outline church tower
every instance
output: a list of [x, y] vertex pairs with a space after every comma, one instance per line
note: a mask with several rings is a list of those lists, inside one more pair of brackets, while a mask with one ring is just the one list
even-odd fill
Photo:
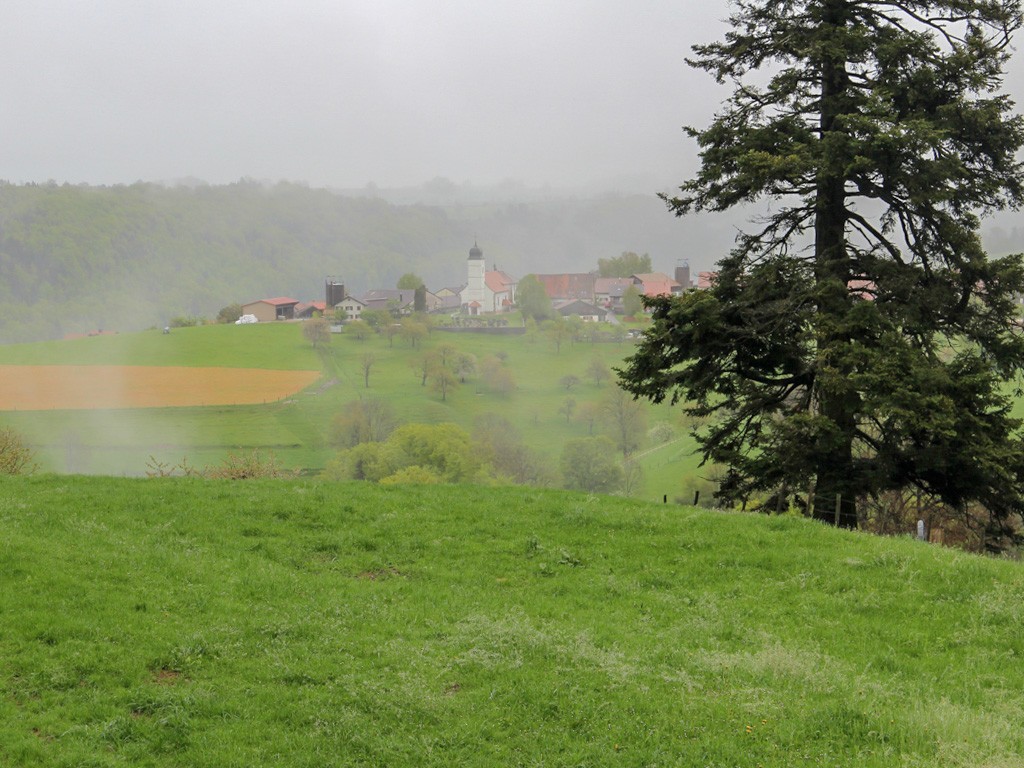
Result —
[[470, 249], [467, 265], [467, 285], [462, 294], [462, 301], [465, 311], [472, 315], [480, 314], [485, 307], [486, 302], [485, 279], [485, 263], [482, 251], [474, 241], [474, 246]]

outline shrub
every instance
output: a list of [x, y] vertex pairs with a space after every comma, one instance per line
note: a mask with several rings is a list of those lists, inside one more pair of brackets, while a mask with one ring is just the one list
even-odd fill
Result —
[[34, 452], [29, 448], [20, 434], [12, 429], [6, 428], [0, 428], [0, 475], [11, 475], [30, 474], [36, 470], [37, 466], [34, 460]]
[[649, 442], [656, 445], [671, 441], [675, 436], [675, 431], [671, 424], [664, 422], [660, 422], [647, 431], [647, 435]]
[[168, 326], [174, 328], [195, 327], [203, 324], [202, 318], [195, 316], [177, 316], [170, 319]]
[[288, 470], [281, 467], [274, 453], [263, 454], [257, 449], [248, 454], [237, 454], [231, 453], [218, 465], [207, 466], [202, 472], [202, 476], [213, 479], [224, 479], [237, 480], [261, 478], [277, 478], [297, 476], [298, 472], [294, 470]]
[[233, 323], [241, 317], [242, 313], [242, 306], [236, 302], [220, 309], [216, 318], [218, 323], [223, 324]]

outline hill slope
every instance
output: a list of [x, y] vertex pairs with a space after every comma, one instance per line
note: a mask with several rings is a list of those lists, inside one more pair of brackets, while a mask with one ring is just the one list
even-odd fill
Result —
[[1012, 766], [1024, 752], [1022, 731], [1024, 573], [1018, 564], [985, 560], [904, 540], [888, 540], [831, 530], [801, 519], [722, 515], [607, 498], [521, 488], [375, 487], [353, 484], [43, 477], [0, 480], [0, 764], [26, 766], [709, 765]]

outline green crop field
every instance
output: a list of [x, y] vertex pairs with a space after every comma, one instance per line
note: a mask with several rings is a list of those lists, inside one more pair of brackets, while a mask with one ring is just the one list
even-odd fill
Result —
[[1008, 768], [1022, 764], [1024, 706], [1024, 574], [1019, 563], [986, 559], [920, 543], [838, 531], [799, 518], [717, 513], [630, 500], [517, 487], [379, 486], [356, 483], [47, 477], [0, 479], [0, 766], [310, 766], [808, 766]]
[[[564, 343], [559, 351], [542, 333], [533, 338], [435, 331], [415, 349], [400, 337], [373, 336], [363, 341], [336, 333], [327, 351], [319, 355], [303, 337], [300, 324], [276, 323], [245, 326], [209, 326], [142, 333], [0, 347], [0, 364], [138, 365], [322, 370], [324, 379], [295, 396], [263, 405], [64, 411], [0, 412], [0, 423], [21, 431], [37, 450], [42, 470], [85, 474], [144, 475], [151, 460], [168, 467], [185, 460], [195, 467], [219, 462], [230, 452], [272, 451], [282, 464], [316, 474], [337, 453], [330, 443], [330, 423], [348, 402], [371, 395], [391, 403], [400, 421], [453, 422], [469, 429], [481, 414], [497, 414], [511, 421], [525, 442], [556, 465], [566, 440], [591, 434], [591, 426], [578, 417], [589, 406], [598, 404], [614, 384], [610, 380], [598, 385], [586, 374], [594, 359], [611, 368], [632, 351], [631, 342]], [[641, 447], [645, 478], [636, 492], [649, 499], [691, 499], [701, 473], [676, 408], [647, 405], [647, 425], [668, 424], [674, 441], [666, 446], [649, 439]], [[445, 343], [476, 357], [479, 369], [487, 357], [502, 357], [516, 387], [505, 394], [488, 390], [478, 372], [444, 399], [429, 386], [421, 386], [421, 356]], [[374, 356], [368, 388], [364, 386], [362, 360], [367, 353]], [[581, 381], [569, 391], [559, 382], [566, 375], [576, 375]], [[569, 419], [560, 411], [569, 397], [577, 403]], [[600, 421], [592, 427], [595, 434], [601, 431]]]

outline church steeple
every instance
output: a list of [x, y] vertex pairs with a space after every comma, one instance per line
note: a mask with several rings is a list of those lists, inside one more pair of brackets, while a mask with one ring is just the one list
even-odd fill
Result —
[[493, 311], [493, 308], [487, 307], [487, 294], [485, 282], [485, 264], [482, 251], [475, 241], [469, 252], [469, 258], [467, 262], [467, 284], [462, 294], [462, 302], [467, 312], [472, 315], [477, 315], [484, 311]]

